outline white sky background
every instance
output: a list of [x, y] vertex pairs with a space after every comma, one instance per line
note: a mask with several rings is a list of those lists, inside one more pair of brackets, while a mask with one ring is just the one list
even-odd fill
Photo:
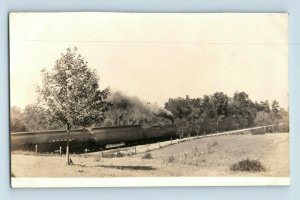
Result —
[[78, 52], [82, 54], [88, 62], [90, 67], [96, 69], [100, 78], [100, 88], [110, 86], [112, 90], [124, 91], [129, 95], [135, 95], [146, 101], [155, 102], [163, 106], [168, 99], [180, 96], [201, 97], [205, 94], [212, 94], [220, 90], [230, 96], [236, 91], [245, 91], [252, 100], [278, 100], [281, 106], [288, 108], [288, 14], [181, 14], [83, 13], [15, 13], [10, 15], [10, 82], [11, 104], [24, 108], [27, 104], [34, 103], [36, 98], [35, 87], [41, 80], [41, 68], [51, 69], [55, 62], [68, 47], [78, 47]]

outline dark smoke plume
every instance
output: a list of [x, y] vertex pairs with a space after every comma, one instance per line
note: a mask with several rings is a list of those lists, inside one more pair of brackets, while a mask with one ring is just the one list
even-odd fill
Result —
[[147, 103], [143, 101], [137, 97], [133, 96], [128, 96], [121, 92], [117, 91], [113, 92], [109, 98], [113, 105], [113, 110], [115, 110], [111, 112], [118, 112], [119, 115], [125, 115], [128, 117], [126, 118], [142, 119], [149, 118], [153, 118], [153, 116], [160, 117], [170, 120], [173, 122], [174, 121], [172, 113], [164, 108], [161, 107], [156, 104], [154, 104], [147, 102]]

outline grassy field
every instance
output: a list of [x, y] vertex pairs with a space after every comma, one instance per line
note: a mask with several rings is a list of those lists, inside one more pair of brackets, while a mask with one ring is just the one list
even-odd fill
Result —
[[[284, 177], [289, 176], [289, 133], [273, 133], [262, 135], [253, 135], [249, 134], [243, 135], [228, 135], [196, 139], [164, 147], [163, 143], [160, 144], [162, 148], [151, 150], [154, 144], [147, 147], [145, 145], [139, 148], [147, 148], [151, 151], [142, 153], [138, 149], [138, 153], [129, 156], [132, 152], [132, 148], [126, 150], [131, 152], [122, 157], [105, 158], [101, 156], [101, 152], [84, 155], [73, 155], [71, 158], [74, 164], [70, 166], [66, 166], [66, 158], [53, 155], [44, 156], [40, 155], [28, 155], [13, 153], [11, 158], [12, 166], [12, 172], [15, 177], [133, 177], [192, 176], [271, 176]], [[230, 171], [230, 165], [247, 158], [258, 160], [263, 164], [266, 170], [258, 172], [252, 172]]]

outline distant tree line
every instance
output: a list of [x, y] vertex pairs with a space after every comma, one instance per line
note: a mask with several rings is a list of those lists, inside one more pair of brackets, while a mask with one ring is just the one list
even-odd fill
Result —
[[[284, 123], [288, 124], [288, 112], [279, 105], [278, 101], [274, 100], [271, 104], [267, 101], [258, 102], [250, 100], [248, 95], [244, 92], [236, 92], [231, 98], [222, 92], [217, 92], [212, 95], [205, 95], [201, 98], [191, 98], [188, 96], [185, 97], [171, 98], [167, 102], [164, 109], [155, 104], [146, 103], [136, 97], [130, 97], [120, 92], [114, 92], [107, 99], [111, 104], [107, 111], [105, 112], [103, 122], [102, 120], [92, 126], [112, 126], [133, 125], [156, 124], [166, 124], [171, 123], [168, 116], [173, 115], [174, 121], [177, 127], [185, 130], [193, 134], [200, 133], [200, 134], [213, 132], [217, 132], [244, 128], [249, 127], [267, 125], [279, 123]], [[51, 130], [65, 128], [60, 123], [51, 123], [51, 117], [46, 110], [37, 104], [33, 105], [28, 105], [22, 110], [16, 106], [11, 108], [11, 132], [26, 131]]]
[[51, 130], [60, 129], [64, 127], [58, 124], [57, 125], [50, 123], [51, 119], [49, 115], [46, 112], [46, 110], [37, 105], [33, 105], [31, 104], [26, 106], [23, 110], [20, 108], [15, 106], [11, 107], [10, 113], [11, 111], [10, 124], [11, 132], [19, 132], [32, 131]]
[[66, 52], [61, 54], [61, 58], [57, 59], [52, 70], [42, 69], [42, 84], [37, 87], [38, 100], [36, 104], [27, 105], [23, 110], [17, 107], [11, 107], [10, 127], [12, 132], [48, 130], [59, 129], [66, 129], [99, 126], [112, 126], [154, 124], [165, 124], [175, 122], [176, 126], [183, 129], [188, 129], [188, 133], [198, 133], [222, 131], [244, 128], [259, 125], [267, 125], [281, 122], [288, 123], [288, 112], [279, 106], [278, 101], [274, 100], [270, 105], [268, 101], [257, 102], [253, 102], [245, 92], [236, 92], [233, 97], [229, 97], [225, 94], [221, 92], [217, 92], [212, 95], [205, 95], [201, 98], [180, 97], [176, 98], [170, 98], [163, 108], [155, 104], [149, 102], [145, 102], [136, 97], [131, 97], [119, 92], [111, 92], [109, 88], [101, 90], [99, 84], [99, 78], [95, 70], [90, 69], [86, 60], [77, 51], [76, 47], [73, 49], [68, 48]]
[[232, 98], [221, 92], [217, 92], [212, 95], [205, 95], [201, 98], [191, 98], [187, 96], [184, 98], [180, 97], [176, 98], [170, 98], [166, 104], [165, 102], [165, 108], [173, 113], [177, 126], [183, 129], [189, 129], [188, 132], [193, 133], [206, 133], [230, 130], [263, 125], [268, 125], [278, 123], [288, 123], [288, 112], [279, 105], [278, 101], [274, 100], [270, 105], [269, 101], [262, 101], [260, 102], [252, 101], [245, 92], [235, 92]]
[[[102, 126], [113, 126], [136, 125], [159, 124], [166, 124], [171, 123], [172, 113], [161, 107], [155, 104], [148, 103], [143, 101], [136, 97], [131, 97], [117, 91], [110, 94], [106, 100], [110, 105], [107, 110], [104, 114], [103, 120], [96, 120], [94, 124], [90, 125], [98, 127]], [[46, 109], [45, 109], [38, 104], [31, 104], [26, 106], [23, 110], [15, 106], [11, 107], [11, 132], [30, 131], [51, 130], [62, 129], [64, 128], [63, 124], [59, 123], [54, 123], [53, 119]], [[73, 125], [73, 128], [81, 128], [84, 126]]]

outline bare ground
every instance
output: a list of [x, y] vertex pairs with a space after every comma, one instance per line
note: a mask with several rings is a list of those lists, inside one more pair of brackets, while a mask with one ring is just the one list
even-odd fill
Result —
[[[70, 166], [66, 166], [66, 159], [64, 156], [50, 155], [46, 156], [40, 155], [28, 155], [13, 153], [11, 157], [12, 172], [15, 177], [144, 177], [181, 176], [270, 176], [285, 177], [289, 176], [289, 133], [273, 133], [262, 135], [228, 135], [196, 139], [176, 144], [175, 140], [172, 145], [163, 147], [166, 143], [138, 146], [137, 150], [137, 154], [129, 156], [134, 150], [134, 148], [125, 148], [124, 153], [125, 157], [103, 158], [100, 152], [84, 155], [70, 155], [74, 164]], [[229, 169], [230, 165], [247, 158], [252, 159], [257, 159], [266, 167], [266, 171], [258, 172], [242, 172], [232, 171]], [[144, 159], [143, 157], [146, 153], [142, 149], [147, 150], [147, 147], [153, 159]], [[153, 150], [155, 145], [162, 148]]]

